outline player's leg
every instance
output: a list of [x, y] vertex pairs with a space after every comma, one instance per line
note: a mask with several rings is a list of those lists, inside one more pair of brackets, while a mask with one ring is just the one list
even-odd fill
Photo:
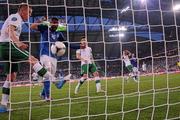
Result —
[[8, 102], [9, 102], [10, 88], [10, 82], [12, 82], [16, 80], [16, 78], [18, 70], [18, 65], [17, 63], [13, 63], [11, 64], [7, 63], [5, 66], [5, 72], [7, 75], [6, 80], [3, 85], [2, 92], [2, 97], [1, 101], [0, 112], [3, 112], [2, 108], [3, 109], [6, 110], [6, 111], [3, 111], [6, 112], [7, 111]]
[[71, 74], [68, 75], [64, 77], [65, 76], [59, 76], [59, 81], [55, 82], [55, 84], [56, 88], [61, 89], [65, 84], [69, 79], [70, 81]]
[[[45, 78], [43, 82], [43, 88], [40, 94], [41, 98], [46, 99], [48, 102], [51, 98], [50, 97], [50, 80], [47, 78]], [[44, 55], [40, 57], [40, 61], [43, 66], [52, 74], [52, 64], [50, 64], [54, 61], [51, 62], [51, 58], [48, 56]]]
[[6, 53], [7, 51], [6, 55], [7, 54], [11, 53], [11, 61], [22, 61], [29, 60], [30, 64], [32, 64], [33, 68], [35, 71], [39, 76], [53, 79], [52, 75], [40, 64], [39, 60], [34, 57], [33, 56], [29, 54], [30, 53], [24, 50], [19, 49], [14, 43], [11, 43], [11, 47], [10, 48], [11, 48], [11, 52], [10, 52], [9, 51], [9, 43], [7, 43], [8, 46], [6, 50], [7, 50]]
[[32, 82], [31, 82], [33, 87], [34, 88], [36, 84], [39, 84], [38, 80], [40, 79], [40, 78], [37, 73], [34, 72], [31, 76], [32, 76], [32, 80], [31, 78]]
[[[5, 68], [4, 70], [7, 75], [6, 80], [3, 85], [2, 92], [2, 96], [0, 108], [0, 112], [5, 112], [7, 111], [7, 107], [9, 99], [10, 91], [10, 82], [13, 82], [16, 78], [16, 74], [18, 70], [18, 64], [16, 63], [7, 62], [6, 64], [5, 62]], [[2, 43], [0, 45], [0, 56], [2, 59], [8, 61], [6, 60], [10, 61], [9, 58], [9, 46], [6, 42], [6, 44]]]
[[135, 75], [133, 71], [133, 67], [134, 66], [130, 65], [128, 66], [127, 67], [127, 68], [129, 72], [129, 76], [133, 78], [132, 79], [136, 82], [137, 82]]
[[[60, 89], [64, 86], [66, 82], [70, 80], [71, 74], [69, 74], [65, 76], [61, 73], [59, 73], [59, 82], [58, 80], [55, 84], [56, 88]], [[54, 73], [55, 74], [57, 67], [57, 61], [56, 64], [53, 64], [53, 68], [55, 68], [52, 70], [55, 70]]]
[[75, 92], [74, 90], [75, 94], [77, 94], [81, 86], [88, 77], [89, 65], [87, 64], [83, 65], [81, 67], [81, 74], [82, 76], [79, 81], [75, 88]]
[[4, 83], [2, 89], [2, 97], [1, 101], [0, 112], [6, 112], [7, 110], [8, 102], [9, 102], [10, 88], [10, 82], [13, 82], [16, 78], [16, 72], [14, 72], [12, 73], [7, 75], [6, 81]]
[[96, 65], [93, 63], [94, 64], [90, 64], [90, 72], [92, 72], [94, 77], [95, 77], [96, 89], [97, 94], [99, 92], [103, 92], [105, 91], [101, 89], [101, 85], [100, 80], [99, 73], [98, 73]]
[[135, 79], [138, 80], [139, 72], [137, 67], [133, 67], [133, 71]]

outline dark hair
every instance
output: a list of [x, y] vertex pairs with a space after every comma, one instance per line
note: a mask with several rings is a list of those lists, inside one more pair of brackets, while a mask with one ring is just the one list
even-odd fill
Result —
[[20, 9], [28, 8], [32, 9], [32, 7], [27, 4], [29, 3], [21, 3], [18, 8], [18, 11], [22, 10]]
[[83, 36], [79, 39], [85, 39], [87, 37]]
[[86, 41], [88, 40], [84, 37], [81, 37], [81, 40], [79, 41]]
[[52, 17], [51, 20], [51, 21], [54, 20], [58, 21], [60, 20], [56, 17]]

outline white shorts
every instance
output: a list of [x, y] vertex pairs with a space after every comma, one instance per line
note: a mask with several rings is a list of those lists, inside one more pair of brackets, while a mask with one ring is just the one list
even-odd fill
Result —
[[53, 75], [55, 75], [57, 68], [57, 59], [46, 55], [42, 55], [40, 58], [40, 61], [43, 66]]

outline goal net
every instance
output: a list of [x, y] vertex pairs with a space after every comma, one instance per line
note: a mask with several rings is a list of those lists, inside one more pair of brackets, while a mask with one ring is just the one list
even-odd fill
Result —
[[[0, 0], [0, 29], [8, 16], [17, 12], [17, 8], [22, 2], [27, 3], [32, 7], [33, 11], [29, 20], [24, 22], [20, 39], [24, 42], [29, 45], [28, 51], [35, 57], [40, 58], [39, 54], [41, 49], [41, 33], [30, 29], [31, 24], [46, 17], [48, 22], [53, 16], [59, 19], [59, 30], [65, 37], [67, 45], [66, 52], [62, 57], [58, 58], [56, 77], [72, 74], [71, 80], [66, 82], [62, 89], [57, 89], [52, 83], [50, 86], [50, 96], [53, 98], [48, 102], [40, 97], [39, 95], [43, 87], [43, 81], [34, 81], [32, 77], [33, 72], [32, 67], [27, 61], [21, 61], [19, 70], [16, 80], [10, 83], [10, 95], [8, 107], [11, 110], [5, 113], [0, 113], [0, 119], [5, 120], [51, 120], [105, 120], [130, 120], [134, 119], [141, 120], [145, 119], [158, 120], [164, 119], [169, 120], [180, 119], [180, 57], [179, 41], [180, 35], [180, 0], [38, 0]], [[88, 46], [92, 48], [93, 58], [100, 76], [101, 88], [106, 91], [101, 93], [96, 93], [96, 84], [93, 75], [88, 72], [88, 78], [80, 88], [78, 94], [74, 94], [75, 88], [81, 77], [81, 63], [76, 57], [76, 53], [82, 37], [86, 38], [88, 42]], [[137, 70], [136, 74], [128, 68], [124, 61], [123, 51], [127, 50], [132, 53], [128, 56], [132, 64], [133, 70]], [[6, 78], [4, 71], [5, 67], [4, 62], [0, 57], [0, 87], [1, 89]]]

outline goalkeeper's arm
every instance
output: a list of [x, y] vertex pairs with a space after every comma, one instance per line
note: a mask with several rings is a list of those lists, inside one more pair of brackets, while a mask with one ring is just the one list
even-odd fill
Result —
[[[44, 17], [38, 20], [34, 23], [32, 23], [30, 28], [33, 30], [36, 30], [41, 31], [41, 29], [42, 28], [43, 29], [47, 29], [50, 24], [47, 20], [47, 19], [48, 18]], [[43, 26], [43, 28], [42, 27], [40, 28], [39, 25]]]

